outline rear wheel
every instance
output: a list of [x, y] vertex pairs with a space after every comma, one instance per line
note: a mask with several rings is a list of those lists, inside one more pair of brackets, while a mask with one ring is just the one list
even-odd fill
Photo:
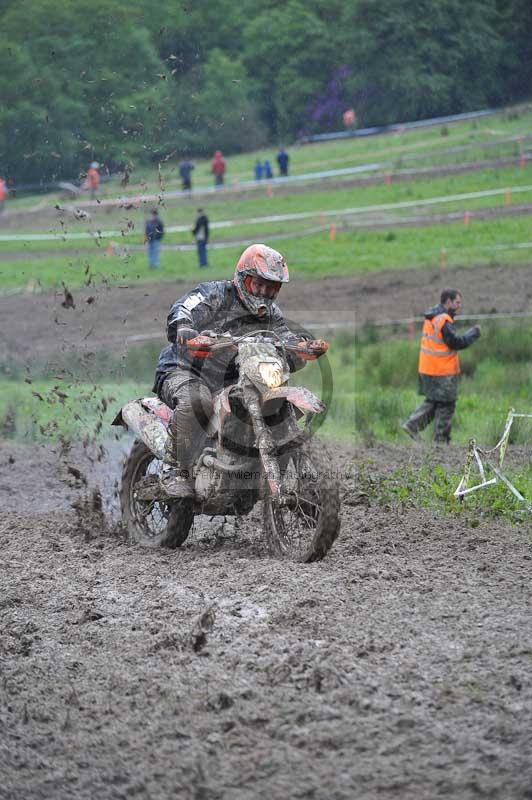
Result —
[[271, 549], [276, 555], [301, 562], [310, 562], [323, 559], [338, 536], [340, 521], [339, 517], [340, 505], [338, 485], [328, 471], [325, 462], [315, 446], [308, 445], [285, 458], [280, 491], [280, 504], [272, 495], [267, 482], [265, 482], [264, 511], [264, 528]]
[[120, 501], [123, 521], [132, 540], [148, 547], [164, 547], [177, 548], [186, 540], [194, 519], [192, 500], [179, 500], [169, 503], [153, 500], [140, 499], [138, 492], [141, 479], [144, 487], [151, 482], [156, 483], [162, 464], [141, 440], [136, 440], [124, 464], [120, 493]]

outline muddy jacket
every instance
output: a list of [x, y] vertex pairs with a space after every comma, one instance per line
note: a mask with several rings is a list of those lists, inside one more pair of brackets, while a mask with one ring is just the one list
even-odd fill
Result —
[[[419, 393], [425, 395], [428, 400], [443, 402], [454, 402], [457, 396], [458, 388], [458, 374], [442, 375], [427, 375], [419, 372]], [[453, 322], [447, 320], [441, 329], [442, 340], [450, 350], [456, 351], [467, 348], [478, 338], [479, 334], [477, 328], [472, 328], [462, 335], [458, 335]], [[425, 318], [430, 320], [439, 315], [448, 313], [443, 305], [439, 304], [424, 313]]]
[[[199, 332], [210, 331], [240, 335], [266, 329], [274, 331], [286, 341], [313, 338], [308, 334], [303, 334], [299, 331], [290, 331], [279, 308], [274, 303], [270, 308], [267, 316], [260, 319], [250, 314], [240, 300], [235, 287], [232, 281], [210, 281], [201, 284], [192, 291], [174, 303], [167, 318], [167, 339], [172, 343], [161, 351], [155, 375], [154, 391], [159, 395], [164, 379], [177, 368], [185, 369], [202, 378], [212, 391], [235, 382], [238, 377], [238, 367], [235, 362], [235, 353], [228, 350], [204, 359], [192, 358], [186, 347], [176, 342], [179, 327], [191, 328]], [[292, 371], [305, 365], [292, 357], [289, 365]]]

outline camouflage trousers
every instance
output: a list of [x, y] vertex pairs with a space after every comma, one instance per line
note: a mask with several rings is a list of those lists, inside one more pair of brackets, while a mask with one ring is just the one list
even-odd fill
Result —
[[455, 411], [456, 401], [437, 401], [425, 399], [417, 409], [410, 415], [405, 424], [415, 433], [418, 433], [425, 428], [434, 420], [434, 440], [437, 442], [449, 443], [451, 438], [451, 433], [452, 419]]
[[161, 399], [174, 411], [168, 429], [169, 436], [166, 448], [166, 461], [174, 466], [185, 469], [193, 464], [200, 452], [206, 437], [206, 428], [213, 411], [212, 395], [206, 384], [187, 370], [177, 369], [164, 380], [160, 392]]

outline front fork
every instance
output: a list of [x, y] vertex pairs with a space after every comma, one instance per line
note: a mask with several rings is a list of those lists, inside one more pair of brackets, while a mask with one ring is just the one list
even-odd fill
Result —
[[277, 448], [271, 432], [264, 420], [261, 410], [258, 396], [254, 388], [248, 386], [244, 390], [244, 401], [251, 419], [255, 435], [258, 448], [268, 484], [270, 489], [272, 500], [278, 504], [279, 501], [281, 478], [280, 466], [277, 456]]

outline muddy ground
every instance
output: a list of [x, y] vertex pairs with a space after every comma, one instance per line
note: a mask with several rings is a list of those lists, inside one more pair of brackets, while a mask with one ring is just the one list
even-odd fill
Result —
[[[464, 457], [459, 448], [435, 453], [409, 444], [354, 451], [337, 448], [332, 456], [344, 498], [341, 535], [326, 561], [308, 566], [282, 563], [268, 556], [255, 518], [237, 532], [219, 519], [198, 525], [180, 551], [149, 551], [126, 542], [116, 524], [112, 496], [120, 459], [115, 444], [104, 469], [84, 463], [88, 487], [68, 473], [68, 463], [81, 464], [77, 452], [63, 458], [49, 448], [3, 444], [0, 459], [0, 529], [2, 586], [0, 628], [0, 798], [195, 798], [230, 800], [304, 798], [531, 798], [532, 630], [530, 626], [532, 549], [529, 530], [474, 515], [438, 517], [432, 511], [382, 505], [368, 488], [396, 469], [428, 463], [457, 467]], [[106, 514], [89, 513], [80, 501], [98, 483], [107, 497]]]
[[[356, 450], [343, 443], [328, 452], [343, 498], [341, 536], [323, 563], [296, 566], [270, 558], [263, 544], [258, 516], [235, 528], [231, 521], [201, 519], [181, 550], [149, 551], [127, 542], [118, 524], [115, 490], [126, 441], [109, 443], [104, 460], [88, 461], [87, 453], [0, 442], [0, 800], [103, 800], [119, 798], [206, 800], [351, 800], [355, 798], [532, 798], [532, 627], [532, 542], [529, 529], [471, 512], [441, 517], [432, 510], [386, 504], [378, 490], [386, 475], [425, 464], [456, 470], [465, 458], [462, 447], [434, 450], [410, 443]], [[74, 349], [127, 348], [145, 334], [161, 335], [169, 302], [188, 287], [177, 285], [104, 289], [88, 304], [89, 291], [75, 295], [76, 308], [62, 308], [60, 296], [29, 294], [0, 299], [2, 325], [1, 360]], [[290, 285], [282, 300], [288, 316], [310, 323], [396, 319], [418, 312], [441, 289], [441, 274], [409, 271]], [[530, 267], [505, 268], [447, 270], [444, 282], [461, 286], [470, 312], [531, 311]], [[96, 487], [103, 495], [103, 512], [84, 501]], [[529, 464], [531, 449], [512, 454], [508, 456]]]

